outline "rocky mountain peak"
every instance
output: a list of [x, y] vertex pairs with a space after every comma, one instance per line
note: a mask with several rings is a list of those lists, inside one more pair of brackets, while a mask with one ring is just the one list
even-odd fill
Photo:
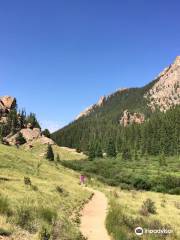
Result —
[[167, 68], [166, 68], [160, 73], [158, 77], [158, 81], [153, 85], [153, 87], [143, 96], [148, 99], [149, 103], [148, 104], [152, 110], [153, 112], [157, 107], [158, 109], [159, 107], [160, 111], [165, 111], [167, 110], [173, 106], [178, 105], [180, 104], [180, 56], [177, 56], [173, 64], [172, 64]]
[[106, 100], [106, 97], [105, 96], [101, 96], [96, 105], [100, 107], [103, 105]]
[[88, 107], [77, 116], [75, 120], [77, 120], [82, 117], [89, 115], [95, 108], [103, 106], [103, 104], [104, 104], [106, 100], [106, 96], [101, 96], [97, 103]]

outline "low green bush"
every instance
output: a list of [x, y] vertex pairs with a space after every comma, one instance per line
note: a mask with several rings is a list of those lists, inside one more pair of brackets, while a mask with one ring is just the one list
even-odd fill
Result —
[[35, 209], [31, 206], [29, 206], [25, 204], [18, 206], [17, 209], [16, 213], [14, 217], [14, 222], [22, 228], [30, 232], [35, 232], [37, 230], [36, 217], [36, 209]]
[[140, 210], [140, 213], [145, 216], [149, 215], [150, 214], [156, 214], [156, 208], [155, 204], [152, 200], [148, 198], [148, 199], [144, 201]]
[[57, 212], [53, 209], [49, 208], [45, 208], [43, 207], [38, 210], [38, 214], [40, 217], [42, 219], [48, 223], [48, 224], [52, 224], [57, 218]]

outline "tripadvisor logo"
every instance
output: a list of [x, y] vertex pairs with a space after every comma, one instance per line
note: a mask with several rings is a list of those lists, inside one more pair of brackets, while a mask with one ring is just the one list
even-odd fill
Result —
[[142, 235], [143, 235], [143, 228], [142, 227], [139, 227], [135, 228], [135, 234], [139, 236]]
[[136, 227], [135, 230], [135, 234], [139, 236], [143, 235], [144, 234], [163, 234], [167, 235], [168, 234], [172, 234], [173, 232], [173, 230], [171, 229], [164, 229], [166, 228], [158, 229], [148, 229], [144, 228], [144, 229], [141, 227]]

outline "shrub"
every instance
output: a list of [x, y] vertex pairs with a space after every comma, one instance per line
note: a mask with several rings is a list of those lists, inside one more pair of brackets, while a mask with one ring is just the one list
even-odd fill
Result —
[[123, 190], [132, 190], [134, 188], [132, 186], [126, 183], [120, 183], [120, 188]]
[[144, 177], [136, 177], [133, 181], [133, 183], [134, 187], [138, 189], [149, 190], [151, 189], [151, 183], [148, 181], [149, 180]]
[[50, 208], [45, 208], [43, 207], [38, 210], [38, 211], [40, 218], [41, 218], [48, 223], [51, 224], [57, 219], [57, 215], [56, 211]]
[[140, 214], [144, 216], [149, 216], [149, 213], [147, 208], [143, 205], [139, 211]]
[[42, 131], [42, 133], [45, 137], [50, 138], [51, 136], [51, 134], [49, 130], [47, 129], [46, 129]]
[[64, 191], [63, 187], [59, 186], [57, 186], [56, 189], [58, 193], [64, 193]]
[[174, 188], [170, 190], [169, 191], [170, 194], [180, 195], [180, 187], [175, 187], [177, 188]]
[[152, 191], [165, 193], [167, 191], [165, 186], [161, 185], [158, 185], [154, 187], [153, 186]]
[[7, 230], [0, 227], [0, 236], [3, 236], [7, 237], [11, 235], [13, 233], [9, 230]]
[[0, 195], [0, 214], [3, 214], [8, 216], [12, 215], [12, 211], [11, 211], [9, 202], [8, 198]]
[[38, 187], [34, 185], [31, 185], [31, 189], [34, 191], [38, 191]]
[[44, 226], [43, 226], [39, 234], [39, 239], [42, 240], [49, 240], [51, 236], [50, 231]]
[[21, 132], [17, 135], [16, 139], [16, 143], [22, 145], [26, 143], [26, 140], [23, 136]]
[[31, 180], [29, 177], [24, 177], [24, 184], [27, 185], [31, 186], [32, 185]]
[[50, 161], [54, 161], [54, 155], [52, 147], [49, 143], [48, 146], [46, 155], [46, 158]]
[[122, 155], [122, 159], [125, 160], [131, 160], [132, 159], [131, 152], [129, 148], [124, 148], [126, 149], [123, 149]]
[[21, 227], [22, 228], [30, 232], [32, 232], [36, 231], [36, 226], [35, 222], [36, 216], [35, 209], [30, 206], [24, 205], [20, 205], [17, 209], [17, 211], [15, 219], [15, 223]]
[[155, 203], [150, 199], [146, 199], [148, 200], [144, 201], [142, 207], [141, 206], [140, 213], [145, 216], [146, 216], [150, 214], [156, 214], [156, 210]]

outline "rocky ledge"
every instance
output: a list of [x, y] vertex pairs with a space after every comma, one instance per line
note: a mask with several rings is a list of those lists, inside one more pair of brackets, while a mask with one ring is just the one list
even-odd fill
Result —
[[123, 114], [119, 122], [120, 122], [121, 125], [125, 127], [129, 125], [134, 123], [135, 124], [142, 124], [145, 120], [144, 114], [140, 113], [131, 113], [127, 110], [126, 109], [123, 113]]

